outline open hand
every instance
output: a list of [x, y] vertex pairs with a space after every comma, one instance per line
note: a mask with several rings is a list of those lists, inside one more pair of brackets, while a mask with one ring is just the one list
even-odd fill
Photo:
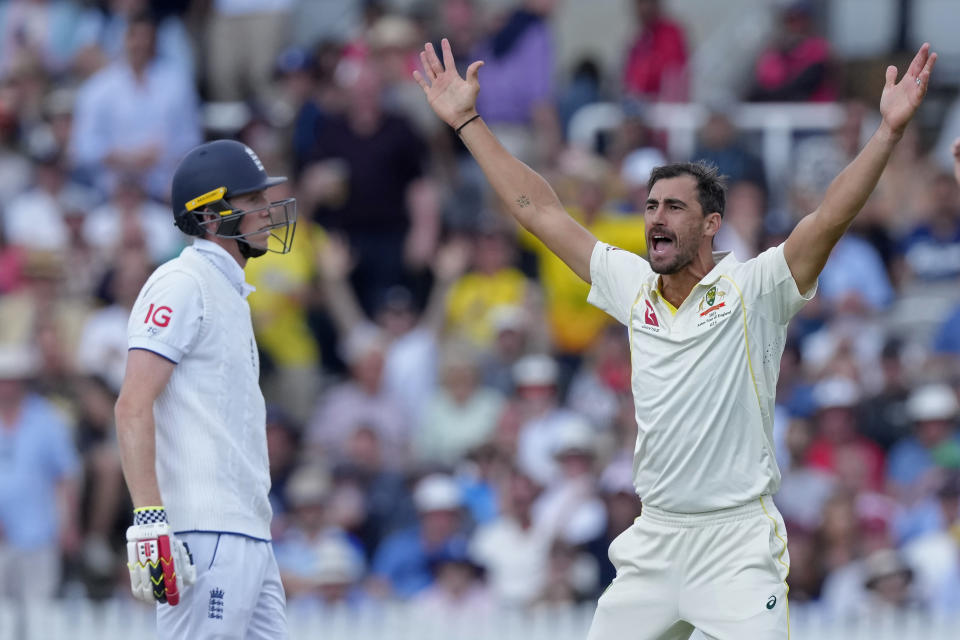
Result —
[[937, 59], [937, 53], [931, 53], [929, 43], [924, 43], [913, 59], [901, 81], [896, 83], [898, 70], [895, 66], [888, 66], [886, 72], [886, 83], [881, 96], [880, 109], [884, 123], [895, 135], [901, 135], [922, 101], [927, 91], [930, 75]]
[[443, 58], [442, 64], [432, 44], [428, 42], [420, 54], [420, 59], [425, 72], [413, 71], [413, 77], [424, 91], [431, 107], [438, 116], [451, 127], [456, 128], [476, 115], [475, 105], [479, 90], [478, 71], [484, 63], [476, 60], [468, 67], [465, 80], [457, 72], [451, 46], [445, 37], [441, 43]]

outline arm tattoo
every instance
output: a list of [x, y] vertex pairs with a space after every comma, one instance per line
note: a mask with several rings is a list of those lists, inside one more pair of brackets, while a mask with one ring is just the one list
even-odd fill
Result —
[[531, 204], [530, 199], [526, 195], [522, 194], [515, 201], [517, 205], [521, 208], [525, 208]]

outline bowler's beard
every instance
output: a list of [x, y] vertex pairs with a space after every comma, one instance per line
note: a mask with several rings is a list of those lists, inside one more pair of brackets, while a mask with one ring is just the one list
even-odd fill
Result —
[[680, 272], [692, 263], [697, 253], [697, 248], [695, 243], [681, 245], [679, 237], [676, 238], [675, 243], [677, 250], [674, 255], [668, 262], [657, 264], [652, 258], [650, 261], [651, 267], [654, 272], [663, 275], [671, 275]]

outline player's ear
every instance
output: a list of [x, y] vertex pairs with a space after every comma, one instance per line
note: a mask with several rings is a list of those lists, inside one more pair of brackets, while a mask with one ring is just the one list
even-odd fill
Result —
[[712, 238], [718, 232], [722, 222], [722, 215], [717, 212], [713, 212], [706, 215], [704, 219], [704, 234]]

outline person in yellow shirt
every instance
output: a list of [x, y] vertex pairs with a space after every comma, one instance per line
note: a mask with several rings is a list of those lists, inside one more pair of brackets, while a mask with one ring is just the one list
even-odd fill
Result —
[[[605, 326], [611, 322], [610, 316], [586, 302], [589, 286], [575, 274], [535, 236], [524, 230], [520, 236], [520, 245], [536, 255], [540, 281], [544, 292], [546, 311], [554, 346], [561, 354], [578, 355], [590, 346]], [[599, 157], [582, 154], [568, 154], [561, 164], [563, 175], [557, 190], [566, 194], [565, 201], [573, 203], [566, 208], [569, 214], [601, 241], [615, 244], [630, 252], [641, 255], [647, 252], [642, 214], [632, 213], [616, 213], [604, 207], [609, 202], [613, 178], [608, 164]]]
[[290, 253], [283, 255], [269, 252], [256, 260], [249, 261], [246, 269], [247, 281], [257, 288], [248, 298], [258, 345], [276, 369], [265, 382], [265, 395], [274, 402], [278, 402], [302, 425], [311, 413], [319, 380], [320, 348], [307, 323], [307, 304], [315, 274], [314, 261], [314, 247], [323, 242], [326, 233], [318, 225], [304, 225], [295, 235]]
[[514, 266], [514, 241], [508, 230], [503, 225], [484, 229], [475, 237], [472, 265], [472, 269], [455, 282], [450, 292], [447, 304], [446, 327], [449, 333], [466, 340], [475, 347], [482, 350], [491, 346], [496, 335], [494, 320], [497, 310], [504, 307], [525, 306], [532, 292], [531, 284], [521, 271]]

